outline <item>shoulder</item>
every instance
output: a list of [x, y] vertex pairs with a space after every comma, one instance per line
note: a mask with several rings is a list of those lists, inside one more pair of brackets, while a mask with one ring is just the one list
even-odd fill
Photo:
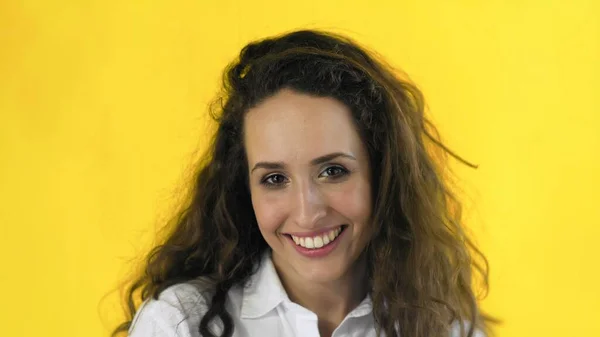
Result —
[[[466, 336], [466, 333], [469, 329], [471, 325], [469, 322], [464, 322], [461, 327], [461, 325], [459, 321], [454, 321], [451, 328], [451, 332], [450, 336], [453, 337], [459, 337]], [[473, 336], [474, 337], [486, 337], [485, 333], [479, 329], [475, 329]]]
[[195, 280], [186, 283], [178, 284], [172, 286], [164, 290], [157, 299], [152, 298], [147, 300], [141, 305], [133, 319], [129, 332], [129, 337], [170, 337], [174, 336], [183, 337], [199, 337], [198, 327], [201, 319], [208, 308], [210, 292], [211, 287], [206, 281]]

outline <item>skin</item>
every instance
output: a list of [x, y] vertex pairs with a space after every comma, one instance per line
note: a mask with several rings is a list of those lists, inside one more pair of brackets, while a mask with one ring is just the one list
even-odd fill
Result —
[[[332, 98], [311, 96], [284, 89], [249, 111], [245, 117], [244, 138], [248, 162], [251, 197], [258, 224], [263, 237], [272, 249], [272, 260], [290, 299], [317, 314], [321, 336], [330, 336], [346, 315], [362, 301], [366, 295], [364, 250], [371, 236], [370, 220], [372, 209], [370, 171], [367, 151], [356, 129], [349, 109], [342, 103]], [[337, 227], [342, 225], [346, 226], [335, 249], [327, 256], [318, 258], [306, 257], [299, 253], [288, 234], [306, 234]]]

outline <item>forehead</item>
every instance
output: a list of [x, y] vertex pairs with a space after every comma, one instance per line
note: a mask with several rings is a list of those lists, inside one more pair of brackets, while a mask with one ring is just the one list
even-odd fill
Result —
[[311, 159], [315, 157], [334, 152], [343, 151], [356, 155], [361, 151], [362, 144], [348, 107], [336, 99], [328, 97], [317, 97], [295, 92], [291, 90], [283, 90], [267, 99], [246, 114], [244, 126], [245, 144], [249, 161], [270, 160], [289, 160], [301, 158]]

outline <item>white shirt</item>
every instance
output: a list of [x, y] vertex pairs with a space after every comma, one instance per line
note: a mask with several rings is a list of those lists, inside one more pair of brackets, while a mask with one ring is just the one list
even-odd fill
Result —
[[[233, 337], [320, 337], [316, 314], [290, 300], [280, 281], [270, 258], [271, 254], [266, 254], [259, 269], [245, 286], [234, 287], [228, 292], [227, 311], [232, 317], [234, 325]], [[144, 302], [134, 317], [129, 333], [129, 337], [201, 337], [198, 330], [200, 321], [207, 309], [208, 298], [204, 291], [201, 280], [171, 286], [163, 291], [157, 300], [151, 299]], [[331, 337], [375, 337], [376, 333], [373, 315], [371, 298], [367, 296], [356, 308], [349, 313], [333, 333]], [[459, 336], [458, 324], [450, 336]], [[222, 331], [213, 324], [213, 331]], [[480, 333], [475, 337], [484, 337]]]

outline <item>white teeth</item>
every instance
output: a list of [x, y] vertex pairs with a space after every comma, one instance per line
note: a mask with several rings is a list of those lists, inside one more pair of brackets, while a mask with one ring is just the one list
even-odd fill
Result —
[[320, 248], [323, 247], [323, 243], [324, 244], [321, 236], [316, 236], [318, 237], [315, 237], [313, 241], [314, 241], [314, 245], [316, 248]]
[[343, 228], [339, 227], [324, 234], [313, 237], [299, 237], [292, 235], [291, 236], [296, 245], [302, 246], [302, 247], [310, 249], [317, 249], [327, 245], [330, 243], [341, 233], [342, 229]]

